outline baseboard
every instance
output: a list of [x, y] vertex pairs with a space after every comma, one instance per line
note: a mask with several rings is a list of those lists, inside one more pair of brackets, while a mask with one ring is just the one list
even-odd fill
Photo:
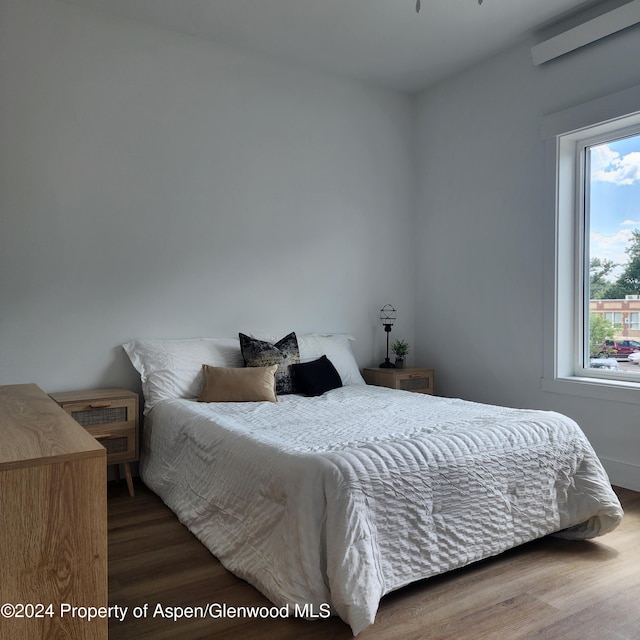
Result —
[[636, 491], [640, 491], [640, 466], [609, 459], [603, 458], [600, 459], [608, 474], [610, 480], [613, 485]]

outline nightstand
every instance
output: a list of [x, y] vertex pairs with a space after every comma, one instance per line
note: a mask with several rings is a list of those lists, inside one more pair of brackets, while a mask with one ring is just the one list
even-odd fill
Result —
[[434, 391], [434, 369], [408, 367], [400, 369], [394, 368], [365, 368], [363, 371], [363, 376], [367, 384], [433, 395]]
[[139, 436], [138, 395], [126, 389], [115, 388], [54, 393], [49, 396], [57, 403], [106, 448], [108, 465], [118, 465], [116, 472], [119, 477], [119, 465], [124, 464], [125, 476], [130, 496], [134, 497], [134, 491], [131, 474], [130, 463], [138, 460]]

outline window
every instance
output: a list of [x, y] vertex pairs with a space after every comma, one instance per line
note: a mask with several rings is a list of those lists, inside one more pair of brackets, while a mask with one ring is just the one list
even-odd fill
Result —
[[[602, 314], [604, 317], [605, 323], [609, 323], [614, 329], [622, 329], [622, 312], [605, 312]], [[593, 296], [593, 291], [591, 291], [590, 299]], [[590, 259], [593, 260], [593, 258]]]
[[[590, 138], [578, 139], [576, 146], [576, 171], [574, 176], [578, 196], [576, 210], [576, 228], [580, 230], [579, 242], [583, 245], [584, 264], [578, 266], [577, 275], [580, 280], [579, 286], [585, 293], [583, 316], [575, 319], [584, 325], [579, 332], [585, 337], [585, 345], [580, 345], [583, 356], [579, 363], [580, 368], [602, 368], [602, 352], [618, 363], [618, 370], [640, 377], [640, 360], [635, 360], [634, 338], [640, 339], [640, 331], [637, 327], [637, 318], [640, 307], [640, 126], [620, 127]], [[635, 317], [635, 329], [631, 323], [632, 313]]]
[[622, 392], [625, 400], [640, 403], [640, 365], [633, 362], [634, 344], [640, 343], [640, 86], [544, 118], [543, 134], [547, 141], [547, 166], [549, 170], [547, 244], [553, 253], [545, 263], [545, 341], [543, 389], [613, 399], [612, 393]]

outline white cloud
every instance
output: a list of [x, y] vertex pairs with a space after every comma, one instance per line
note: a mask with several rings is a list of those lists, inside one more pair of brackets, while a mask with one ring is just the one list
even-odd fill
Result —
[[590, 257], [597, 257], [603, 260], [610, 260], [619, 265], [609, 276], [609, 279], [614, 279], [619, 276], [628, 260], [628, 256], [625, 251], [633, 235], [632, 229], [622, 229], [613, 235], [607, 235], [596, 232], [591, 232], [590, 237]]
[[620, 185], [631, 185], [640, 181], [640, 152], [635, 151], [622, 156], [617, 152], [610, 149], [608, 145], [600, 145], [591, 149], [591, 179], [593, 180], [609, 182]]
[[640, 221], [637, 220], [627, 219], [620, 223], [621, 226], [633, 226], [635, 227], [640, 226]]

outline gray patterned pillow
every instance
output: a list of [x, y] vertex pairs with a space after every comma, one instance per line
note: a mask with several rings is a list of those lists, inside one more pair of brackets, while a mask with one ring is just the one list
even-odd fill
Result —
[[273, 344], [269, 342], [257, 339], [239, 332], [239, 342], [246, 367], [279, 365], [275, 377], [276, 393], [281, 395], [295, 393], [294, 382], [290, 365], [299, 363], [300, 359], [296, 333], [292, 332]]

